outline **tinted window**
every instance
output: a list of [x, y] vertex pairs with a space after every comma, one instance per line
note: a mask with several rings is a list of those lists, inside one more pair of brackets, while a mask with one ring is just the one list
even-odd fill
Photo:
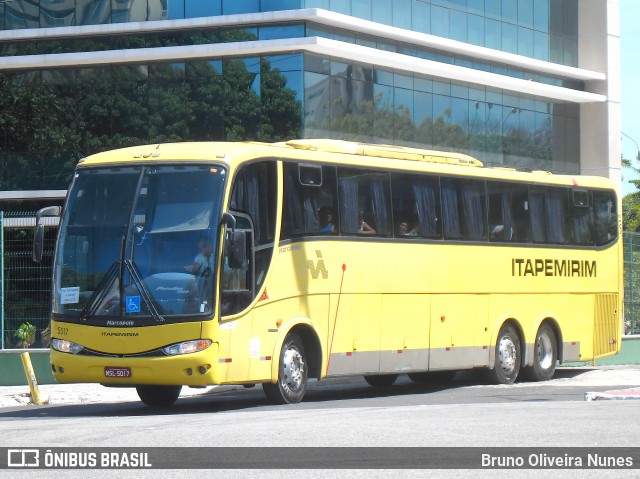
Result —
[[543, 188], [535, 187], [530, 189], [529, 196], [529, 201], [532, 236], [533, 242], [540, 243], [563, 244], [567, 242], [566, 226], [567, 224], [567, 190], [564, 188]]
[[337, 200], [335, 176], [335, 168], [327, 166], [317, 167], [312, 167], [295, 163], [284, 163], [284, 194], [282, 235], [283, 239], [313, 235], [337, 234]]
[[616, 239], [618, 234], [618, 219], [617, 204], [615, 194], [609, 191], [594, 191], [592, 197], [592, 204], [591, 209], [593, 213], [594, 223], [594, 237], [596, 245], [604, 245], [609, 243]]
[[407, 174], [392, 174], [394, 231], [396, 236], [403, 237], [411, 236], [431, 238], [441, 238], [440, 201], [439, 182], [437, 177], [420, 176]]
[[487, 184], [488, 200], [488, 217], [489, 237], [490, 241], [503, 242], [530, 242], [529, 214], [527, 198], [528, 190], [526, 185], [515, 185], [506, 183], [491, 182]]
[[586, 190], [572, 190], [571, 194], [572, 200], [570, 204], [570, 211], [568, 228], [570, 233], [570, 239], [572, 244], [581, 245], [592, 245], [594, 242], [594, 224], [593, 210], [590, 206], [590, 193]]
[[275, 161], [271, 160], [253, 164], [245, 167], [239, 172], [234, 183], [230, 205], [230, 209], [246, 213], [251, 217], [255, 230], [255, 240], [257, 245], [274, 242], [275, 233], [275, 220], [277, 207]]
[[481, 240], [486, 239], [486, 204], [484, 182], [475, 180], [466, 180], [450, 178], [443, 178], [441, 182], [442, 210], [445, 238], [449, 239], [470, 240]]
[[391, 214], [389, 188], [389, 178], [387, 174], [374, 171], [345, 168], [338, 168], [338, 182], [340, 213], [340, 231], [345, 234], [370, 235], [391, 235]]

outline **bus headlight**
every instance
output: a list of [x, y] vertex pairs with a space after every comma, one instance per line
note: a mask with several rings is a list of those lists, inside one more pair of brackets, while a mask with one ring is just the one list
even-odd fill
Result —
[[53, 339], [51, 344], [53, 349], [61, 352], [73, 354], [77, 354], [85, 348], [81, 345], [67, 340], [57, 339]]
[[162, 348], [163, 352], [167, 355], [172, 356], [193, 353], [204, 350], [210, 346], [212, 342], [211, 340], [194, 340], [173, 344]]

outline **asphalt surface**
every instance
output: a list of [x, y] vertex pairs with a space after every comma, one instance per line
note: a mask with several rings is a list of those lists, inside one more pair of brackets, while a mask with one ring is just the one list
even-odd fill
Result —
[[[640, 399], [640, 366], [631, 365], [629, 366], [602, 366], [596, 367], [562, 368], [556, 378], [546, 382], [536, 383], [542, 386], [567, 387], [579, 386], [585, 389], [585, 400], [627, 400]], [[107, 387], [97, 384], [47, 384], [38, 386], [39, 398], [43, 404], [74, 404], [123, 402], [140, 401], [134, 388], [117, 388]], [[22, 386], [0, 386], [0, 408], [7, 407], [26, 406], [34, 403], [28, 385]], [[180, 397], [186, 397], [210, 394], [227, 389], [243, 389], [242, 386], [212, 386], [200, 389], [184, 387]], [[311, 384], [310, 387], [323, 387], [346, 382], [347, 378], [325, 380]], [[570, 369], [572, 374], [561, 374]], [[590, 387], [594, 388], [593, 392], [588, 391]], [[606, 389], [609, 385], [612, 389]]]

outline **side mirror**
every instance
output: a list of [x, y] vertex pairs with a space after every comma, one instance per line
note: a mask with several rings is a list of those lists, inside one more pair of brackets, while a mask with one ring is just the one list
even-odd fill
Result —
[[228, 233], [227, 239], [229, 243], [228, 258], [229, 268], [238, 269], [245, 267], [247, 261], [246, 254], [246, 233], [242, 231], [233, 230]]
[[59, 217], [61, 213], [61, 207], [57, 206], [41, 208], [36, 214], [36, 223], [33, 246], [32, 258], [34, 262], [41, 262], [43, 255], [44, 231], [44, 225], [41, 218], [45, 216], [52, 217]]

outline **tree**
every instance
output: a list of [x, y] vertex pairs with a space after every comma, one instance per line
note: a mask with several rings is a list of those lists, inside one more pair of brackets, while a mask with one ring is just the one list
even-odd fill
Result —
[[[151, 143], [189, 141], [242, 141], [246, 140], [275, 141], [300, 137], [302, 133], [302, 105], [294, 90], [287, 86], [287, 77], [271, 66], [268, 56], [247, 59], [240, 58], [182, 63], [139, 64], [47, 71], [40, 76], [28, 73], [0, 75], [0, 162], [0, 189], [63, 189], [67, 187], [74, 167], [80, 158], [109, 149]], [[227, 36], [245, 35], [240, 32], [230, 31]]]
[[[622, 201], [623, 231], [640, 232], [640, 179], [630, 180], [630, 182], [639, 190], [625, 196]], [[640, 170], [633, 165], [631, 160], [627, 159], [622, 156], [621, 161], [623, 169], [632, 171], [640, 175]], [[640, 160], [640, 153], [639, 151], [637, 160]]]
[[625, 196], [622, 201], [623, 227], [623, 231], [640, 232], [640, 191], [635, 192]]

